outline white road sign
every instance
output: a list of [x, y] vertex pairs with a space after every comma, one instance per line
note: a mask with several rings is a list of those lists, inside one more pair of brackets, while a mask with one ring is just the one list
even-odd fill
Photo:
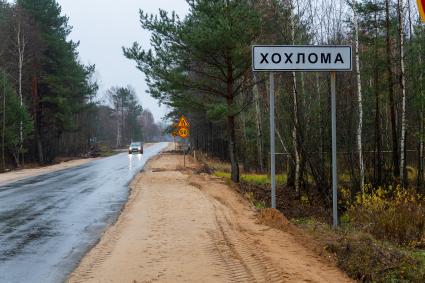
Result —
[[352, 71], [352, 50], [351, 46], [340, 45], [338, 46], [321, 46], [287, 45], [254, 45], [252, 48], [252, 65], [253, 71]]

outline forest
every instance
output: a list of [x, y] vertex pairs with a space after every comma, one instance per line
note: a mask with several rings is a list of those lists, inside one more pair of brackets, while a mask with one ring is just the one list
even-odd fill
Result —
[[[172, 109], [168, 116], [175, 122], [183, 113], [191, 123], [190, 141], [193, 149], [204, 152], [217, 175], [228, 178], [239, 186], [259, 208], [270, 206], [270, 180], [267, 176], [270, 171], [268, 73], [252, 72], [252, 45], [351, 45], [353, 52], [353, 72], [337, 73], [337, 133], [340, 222], [381, 240], [389, 241], [403, 247], [422, 248], [425, 238], [424, 181], [425, 25], [420, 19], [415, 0], [262, 0], [258, 1], [242, 0], [188, 0], [189, 14], [183, 18], [163, 10], [155, 15], [140, 11], [141, 28], [152, 32], [151, 46], [143, 46], [137, 42], [123, 50], [126, 57], [136, 62], [138, 67], [146, 76], [150, 94]], [[305, 223], [312, 216], [329, 224], [332, 197], [331, 186], [331, 149], [330, 74], [326, 72], [275, 72], [276, 133], [278, 184], [278, 207], [288, 217], [293, 217]], [[340, 265], [353, 277], [362, 281], [387, 282], [392, 278], [390, 273], [401, 271], [402, 261], [380, 244], [374, 245], [380, 251], [371, 250], [364, 240], [351, 239], [346, 246], [341, 246], [352, 230], [346, 230], [332, 250], [339, 255]], [[394, 278], [423, 283], [423, 266], [409, 275], [398, 275]], [[384, 267], [393, 265], [394, 270], [389, 271]]]
[[105, 93], [100, 93], [95, 74], [95, 66], [82, 64], [79, 57], [78, 48], [79, 43], [68, 39], [72, 30], [67, 16], [62, 13], [60, 5], [55, 0], [19, 0], [13, 3], [1, 0], [0, 5], [0, 58], [1, 112], [0, 116], [1, 132], [1, 169], [5, 170], [22, 167], [27, 163], [49, 164], [54, 162], [57, 157], [85, 156], [93, 146], [98, 146], [105, 150], [127, 146], [133, 140], [143, 140], [142, 127], [146, 128], [147, 132], [145, 137], [147, 141], [158, 139], [161, 133], [159, 126], [155, 123], [149, 110], [143, 110], [135, 92], [131, 86], [121, 87], [112, 87]]
[[[191, 141], [193, 146], [232, 163], [232, 180], [237, 183], [240, 179], [239, 166], [245, 171], [264, 172], [268, 170], [269, 141], [268, 116], [268, 74], [251, 72], [251, 48], [252, 44], [352, 45], [355, 66], [351, 73], [339, 73], [337, 81], [337, 138], [340, 173], [345, 176], [353, 193], [361, 192], [367, 184], [378, 186], [389, 184], [400, 184], [405, 187], [413, 186], [423, 190], [424, 164], [424, 118], [424, 54], [425, 42], [424, 24], [420, 22], [415, 2], [409, 1], [373, 0], [367, 1], [287, 1], [188, 1], [192, 12], [184, 19], [164, 11], [155, 16], [141, 12], [142, 27], [152, 32], [152, 49], [145, 49], [137, 43], [123, 50], [126, 56], [136, 61], [139, 69], [147, 75], [150, 94], [174, 109], [168, 116], [177, 119], [183, 112], [191, 119]], [[300, 192], [313, 183], [326, 197], [330, 176], [330, 77], [328, 73], [287, 73], [277, 73], [276, 110], [279, 161], [279, 171], [288, 173], [288, 184]]]
[[[337, 103], [338, 191], [339, 229], [330, 230], [332, 194], [330, 91], [330, 74], [326, 72], [275, 72], [276, 128], [278, 199], [277, 208], [294, 223], [317, 236], [331, 254], [336, 256], [337, 263], [351, 278], [368, 282], [425, 282], [425, 144], [425, 24], [419, 16], [415, 0], [187, 0], [189, 11], [185, 18], [161, 9], [157, 15], [140, 10], [140, 27], [151, 33], [150, 47], [137, 43], [123, 47], [123, 56], [136, 63], [137, 67], [145, 75], [149, 94], [171, 110], [164, 119], [175, 122], [182, 115], [188, 118], [190, 125], [190, 148], [210, 167], [206, 171], [226, 179], [260, 210], [270, 205], [270, 160], [269, 95], [268, 73], [252, 72], [252, 45], [351, 45], [353, 52], [353, 71], [337, 73], [336, 96]], [[81, 64], [78, 51], [78, 43], [68, 39], [72, 29], [57, 0], [17, 0], [13, 2], [0, 0], [0, 123], [1, 171], [22, 167], [27, 163], [51, 164], [60, 156], [85, 156], [94, 145], [107, 150], [126, 147], [130, 141], [158, 142], [165, 127], [156, 124], [150, 111], [143, 108], [132, 86], [112, 86], [104, 93], [100, 93], [94, 66]]]

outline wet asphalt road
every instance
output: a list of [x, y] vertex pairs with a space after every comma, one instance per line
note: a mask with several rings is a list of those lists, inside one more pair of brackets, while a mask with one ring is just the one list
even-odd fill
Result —
[[146, 148], [143, 155], [122, 153], [114, 156], [94, 161], [84, 165], [23, 180], [0, 187], [0, 282], [12, 283], [17, 282], [46, 283], [64, 281], [69, 273], [75, 268], [78, 262], [89, 248], [96, 243], [102, 233], [108, 225], [115, 220], [128, 197], [128, 185], [137, 172], [141, 170], [147, 160], [166, 147], [167, 143], [159, 143]]

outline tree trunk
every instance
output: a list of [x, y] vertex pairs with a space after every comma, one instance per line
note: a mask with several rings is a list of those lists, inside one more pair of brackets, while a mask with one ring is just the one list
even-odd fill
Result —
[[298, 186], [302, 188], [305, 183], [304, 177], [306, 173], [306, 152], [304, 148], [304, 138], [303, 131], [308, 131], [308, 127], [309, 123], [305, 121], [305, 113], [310, 111], [309, 105], [307, 103], [307, 97], [305, 89], [305, 78], [304, 73], [300, 73], [301, 87], [301, 97], [302, 95], [301, 112], [298, 106], [297, 115], [298, 115], [297, 128], [297, 139], [299, 159], [299, 171]]
[[34, 133], [35, 137], [38, 156], [38, 161], [40, 164], [44, 164], [45, 160], [44, 161], [44, 156], [43, 147], [41, 139], [41, 129], [39, 113], [39, 108], [38, 87], [38, 83], [37, 76], [33, 74], [31, 90], [32, 96], [32, 109], [34, 125]]
[[124, 107], [124, 101], [123, 103], [124, 98], [122, 97], [123, 96], [119, 97], [117, 113], [118, 117], [117, 118], [117, 138], [116, 147], [119, 148], [120, 148], [122, 144], [123, 129], [123, 125]]
[[392, 138], [392, 148], [393, 170], [393, 174], [396, 179], [400, 176], [399, 163], [398, 144], [397, 129], [396, 114], [394, 97], [393, 84], [393, 77], [391, 57], [392, 56], [391, 51], [390, 25], [390, 20], [389, 1], [391, 0], [385, 0], [386, 10], [386, 44], [387, 62], [387, 66], [389, 85], [389, 103], [391, 120]]
[[379, 76], [377, 66], [375, 66], [374, 74], [375, 94], [375, 160], [374, 173], [375, 185], [379, 186], [382, 182], [382, 158], [381, 131], [380, 112], [379, 89], [378, 91]]
[[[420, 190], [422, 190], [423, 180], [424, 166], [423, 162], [424, 154], [424, 144], [422, 134], [423, 136], [423, 122], [421, 122], [420, 129], [420, 139], [418, 151], [418, 168], [417, 181], [417, 185]], [[423, 113], [423, 109], [421, 109], [421, 113], [420, 117], [422, 121], [423, 121], [424, 117]]]
[[116, 117], [118, 118], [117, 121], [117, 133], [116, 148], [119, 148], [121, 145], [121, 119], [120, 117]]
[[[22, 34], [21, 28], [21, 24], [19, 22], [18, 25], [17, 37], [18, 59], [18, 89], [20, 101], [20, 107], [23, 107], [23, 100], [22, 85], [23, 69], [23, 65], [25, 49], [25, 38]], [[18, 167], [20, 166], [19, 162], [19, 158], [21, 151], [22, 153], [22, 160], [24, 159], [22, 150], [24, 141], [23, 134], [23, 122], [21, 119], [20, 124], [20, 131], [19, 135], [20, 137], [20, 141], [18, 153], [17, 165]]]
[[[295, 190], [299, 195], [299, 189], [300, 167], [300, 157], [298, 149], [298, 107], [297, 86], [296, 73], [292, 71], [293, 88], [292, 86], [293, 102], [293, 121], [292, 140], [294, 153], [295, 163], [295, 171], [294, 182]], [[291, 36], [292, 44], [295, 44], [295, 34], [294, 13], [294, 8], [293, 1], [291, 1], [291, 14], [290, 18], [291, 30]]]
[[228, 132], [229, 152], [231, 164], [231, 180], [236, 183], [240, 182], [239, 181], [239, 169], [236, 151], [235, 134], [235, 117], [232, 115], [228, 115], [228, 128], [229, 134]]
[[[248, 148], [248, 140], [246, 132], [246, 120], [244, 111], [243, 110], [240, 114], [240, 122], [242, 130], [243, 147], [246, 149]], [[241, 158], [243, 158], [243, 168], [245, 171], [249, 171], [250, 170], [249, 157], [248, 155], [245, 155]], [[212, 139], [212, 134], [211, 137]]]
[[362, 132], [363, 114], [362, 97], [361, 76], [360, 69], [359, 46], [359, 37], [358, 18], [356, 5], [356, 1], [353, 1], [354, 22], [355, 34], [355, 45], [356, 51], [355, 49], [356, 71], [357, 84], [358, 106], [358, 112], [359, 118], [358, 116], [357, 139], [357, 146], [359, 162], [360, 182], [360, 190], [364, 193], [364, 178], [365, 180], [364, 165], [362, 147]]
[[236, 183], [240, 182], [239, 181], [239, 168], [237, 156], [236, 146], [235, 123], [235, 117], [233, 113], [233, 98], [234, 100], [233, 91], [233, 85], [234, 81], [233, 76], [233, 65], [231, 58], [227, 57], [226, 59], [227, 67], [227, 113], [228, 133], [229, 153], [231, 164], [231, 180]]
[[400, 65], [401, 69], [400, 78], [400, 85], [402, 97], [401, 129], [400, 150], [400, 180], [402, 185], [404, 186], [407, 184], [406, 171], [405, 150], [407, 125], [406, 116], [406, 95], [405, 76], [404, 53], [404, 43], [403, 20], [403, 0], [398, 0], [398, 19], [399, 23], [398, 25], [400, 50]]
[[[374, 177], [375, 185], [379, 186], [382, 182], [382, 142], [381, 131], [380, 106], [379, 75], [377, 62], [375, 60], [374, 65], [374, 77], [373, 77], [375, 97], [375, 146], [374, 151], [375, 149], [374, 158]], [[378, 58], [378, 42], [379, 32], [378, 27], [375, 30], [375, 58]], [[377, 13], [375, 10], [374, 17], [375, 23], [377, 20]]]
[[[420, 114], [420, 132], [419, 130], [420, 135], [419, 150], [418, 174], [418, 178], [417, 182], [419, 187], [422, 189], [424, 173], [424, 137], [425, 133], [424, 108], [424, 93], [423, 78], [423, 74], [424, 73], [420, 72], [419, 84], [420, 100], [421, 105]], [[421, 67], [422, 63], [422, 56], [421, 58], [422, 50], [420, 46], [419, 47], [419, 64]]]
[[5, 163], [5, 137], [6, 111], [6, 73], [4, 69], [3, 71], [3, 100], [3, 105], [2, 109], [3, 115], [2, 120], [3, 118], [2, 125], [2, 169], [4, 172], [6, 168]]
[[[257, 151], [258, 163], [260, 171], [260, 172], [264, 172], [264, 168], [263, 147], [263, 135], [262, 122], [261, 101], [261, 97], [259, 94], [259, 90], [257, 84], [255, 84], [253, 88], [255, 104], [256, 118], [256, 123], [257, 133], [256, 137]], [[258, 83], [258, 81], [255, 74], [254, 75], [254, 81]]]
[[324, 124], [322, 112], [322, 102], [320, 84], [320, 79], [319, 74], [320, 73], [316, 72], [316, 89], [318, 97], [319, 113], [319, 120], [320, 124], [319, 129], [319, 136], [320, 140], [319, 151], [319, 170], [320, 174], [324, 174], [325, 172], [324, 167], [324, 143], [325, 145], [324, 138], [324, 134], [323, 136], [324, 131], [323, 126], [324, 128]]
[[258, 157], [258, 163], [260, 171], [260, 172], [264, 172], [264, 160], [263, 153], [264, 149], [263, 140], [262, 117], [261, 106], [261, 98], [258, 94], [258, 91], [255, 100], [256, 98], [256, 119], [257, 133], [256, 137], [257, 137]]
[[[259, 102], [261, 102], [260, 107], [260, 111], [263, 109], [262, 111], [268, 112], [266, 111], [269, 111], [268, 98], [269, 100], [267, 84], [264, 82], [257, 84], [259, 96]], [[267, 165], [268, 156], [267, 158], [268, 152], [265, 147], [264, 143], [264, 139], [262, 139], [262, 151], [263, 161], [262, 159], [264, 170], [267, 170]], [[276, 134], [279, 135], [278, 133], [279, 125], [277, 125], [276, 128]], [[284, 146], [283, 141], [281, 141], [282, 145], [286, 152], [285, 144]], [[264, 134], [264, 127], [262, 131], [263, 138], [265, 137]], [[277, 124], [280, 120], [276, 120]], [[260, 112], [260, 113], [264, 113], [265, 112]], [[263, 124], [260, 125], [263, 127]]]
[[214, 135], [213, 126], [212, 122], [209, 122], [209, 136], [211, 137], [210, 140], [210, 150], [212, 154], [212, 156], [215, 156], [216, 152], [215, 154], [214, 147]]

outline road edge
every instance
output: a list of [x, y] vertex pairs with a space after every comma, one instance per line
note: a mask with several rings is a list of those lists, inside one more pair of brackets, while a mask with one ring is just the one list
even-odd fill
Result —
[[[150, 165], [154, 160], [159, 158], [169, 147], [169, 145], [161, 150], [155, 155], [146, 160], [146, 162], [142, 169], [138, 172], [128, 184], [128, 193], [127, 200], [123, 204], [120, 209], [116, 216], [105, 228], [100, 235], [92, 245], [90, 245], [81, 257], [72, 267], [71, 271], [66, 274], [64, 282], [69, 282], [69, 281], [82, 262], [87, 256], [90, 253], [97, 247], [104, 238], [106, 234], [115, 234], [112, 230], [117, 224], [122, 216], [124, 211], [133, 203], [137, 196], [135, 189], [146, 169], [150, 168]], [[111, 241], [107, 242], [111, 244]]]

